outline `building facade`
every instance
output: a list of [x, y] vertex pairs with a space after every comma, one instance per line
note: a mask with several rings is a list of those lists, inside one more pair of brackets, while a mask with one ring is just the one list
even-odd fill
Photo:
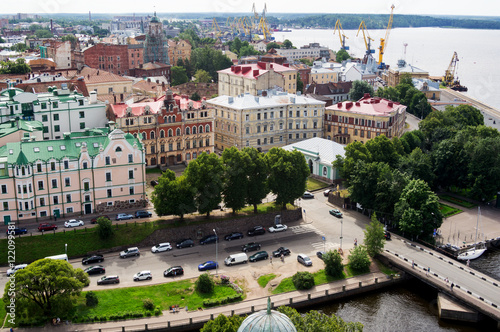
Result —
[[157, 62], [165, 64], [170, 64], [168, 54], [168, 43], [165, 35], [163, 30], [163, 26], [162, 22], [160, 22], [155, 13], [151, 20], [149, 24], [148, 31], [146, 35], [146, 39], [144, 45], [144, 52], [143, 57], [145, 63], [150, 62]]
[[400, 104], [389, 100], [377, 97], [372, 97], [367, 93], [363, 98], [356, 102], [346, 101], [335, 104], [325, 108], [325, 135], [328, 140], [332, 140], [341, 144], [347, 144], [358, 141], [363, 143], [372, 138], [377, 136], [384, 135], [389, 138], [396, 137], [401, 137], [404, 131], [406, 116], [406, 106]]
[[143, 150], [139, 140], [117, 129], [108, 134], [96, 131], [78, 136], [67, 133], [63, 140], [29, 141], [9, 143], [0, 148], [0, 201], [1, 206], [0, 217], [5, 222], [20, 221], [51, 217], [67, 217], [93, 213], [99, 210], [124, 208], [145, 201], [145, 174]]
[[43, 43], [43, 46], [40, 46], [40, 52], [41, 58], [51, 58], [56, 64], [56, 69], [67, 69], [72, 67], [72, 57], [71, 42], [69, 41], [64, 42], [53, 40], [48, 40]]
[[405, 74], [409, 74], [412, 79], [429, 79], [429, 73], [408, 63], [404, 60], [399, 60], [397, 66], [394, 68], [390, 67], [388, 73], [382, 78], [387, 82], [388, 86], [394, 87], [399, 84], [401, 75]]
[[300, 59], [312, 57], [313, 58], [324, 58], [329, 59], [329, 51], [327, 47], [323, 47], [318, 44], [320, 43], [311, 43], [308, 45], [303, 46], [299, 49], [287, 49], [281, 48], [276, 50], [278, 55], [283, 56], [287, 58], [288, 62], [293, 62]]
[[78, 69], [86, 65], [92, 68], [103, 70], [118, 75], [129, 75], [129, 54], [128, 45], [115, 45], [99, 43], [74, 53], [82, 53], [79, 55], [75, 56], [75, 60], [79, 59], [76, 64]]
[[206, 102], [215, 108], [215, 148], [218, 152], [233, 146], [240, 149], [247, 147], [254, 147], [266, 152], [273, 147], [278, 147], [309, 138], [322, 136], [323, 126], [324, 102], [298, 95], [272, 92], [265, 97], [246, 94], [235, 97], [229, 96], [219, 96]]
[[192, 47], [188, 40], [181, 40], [177, 41], [173, 40], [168, 40], [168, 51], [170, 63], [175, 66], [176, 66], [179, 59], [190, 59]]
[[174, 95], [169, 89], [165, 95], [152, 102], [136, 103], [131, 105], [119, 104], [111, 105], [111, 112], [110, 117], [123, 131], [140, 138], [144, 146], [146, 166], [168, 166], [182, 163], [187, 164], [203, 152], [210, 153], [214, 152], [213, 111], [204, 101], [198, 102], [190, 100], [185, 96]]

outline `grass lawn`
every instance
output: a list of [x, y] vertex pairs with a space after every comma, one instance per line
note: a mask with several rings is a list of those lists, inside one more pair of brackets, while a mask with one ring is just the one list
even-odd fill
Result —
[[446, 195], [439, 195], [440, 199], [444, 200], [448, 202], [453, 203], [460, 206], [467, 208], [472, 208], [477, 206], [476, 204], [460, 199], [452, 196]]
[[177, 305], [180, 307], [188, 307], [191, 311], [199, 308], [203, 308], [203, 301], [207, 299], [215, 299], [235, 295], [236, 291], [232, 287], [216, 285], [213, 294], [202, 294], [195, 291], [194, 279], [190, 280], [183, 280], [157, 285], [137, 287], [123, 288], [95, 291], [99, 301], [96, 307], [90, 308], [85, 305], [85, 296], [86, 292], [83, 292], [79, 298], [76, 313], [77, 317], [96, 316], [106, 316], [115, 315], [121, 312], [144, 312], [143, 299], [151, 299], [155, 306], [160, 306], [162, 310], [168, 310], [170, 306]]
[[[265, 203], [257, 205], [258, 214], [270, 213], [272, 212], [281, 211], [281, 206], [276, 205], [275, 202], [268, 202], [270, 203]], [[247, 206], [242, 209], [242, 210], [238, 211], [238, 213], [242, 213], [250, 215], [254, 213], [254, 207], [252, 206]], [[293, 205], [289, 204], [287, 204], [287, 209], [293, 209], [294, 207]]]
[[374, 261], [382, 273], [386, 274], [387, 275], [391, 275], [396, 273], [397, 272], [393, 270], [384, 265], [384, 264], [377, 259], [374, 260]]
[[306, 188], [308, 191], [312, 191], [327, 187], [329, 186], [329, 184], [311, 177], [308, 177], [306, 184]]
[[[18, 237], [15, 241], [16, 249], [16, 262], [29, 263], [47, 256], [60, 254], [64, 253], [65, 248], [65, 244], [68, 244], [67, 253], [69, 257], [84, 255], [92, 251], [124, 245], [135, 244], [141, 241], [157, 229], [167, 227], [166, 223], [159, 221], [154, 222], [118, 224], [113, 226], [115, 234], [112, 238], [104, 241], [99, 238], [94, 228], [90, 229], [74, 229], [64, 232], [57, 232], [55, 233], [47, 232], [43, 235]], [[7, 251], [5, 250], [0, 252], [0, 264], [7, 264]], [[7, 248], [7, 238], [0, 240], [0, 247]]]
[[439, 203], [439, 209], [444, 217], [448, 217], [463, 212], [462, 210], [455, 208], [445, 204]]
[[162, 173], [161, 169], [160, 169], [156, 167], [154, 168], [147, 168], [146, 170], [146, 174], [162, 174]]
[[276, 278], [276, 275], [271, 273], [272, 274], [267, 274], [262, 276], [258, 278], [258, 284], [263, 288], [265, 288], [268, 283], [275, 278]]

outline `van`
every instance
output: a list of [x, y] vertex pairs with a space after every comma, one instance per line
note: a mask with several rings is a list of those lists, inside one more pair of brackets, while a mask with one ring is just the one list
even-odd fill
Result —
[[65, 254], [62, 254], [58, 255], [44, 257], [47, 259], [63, 260], [68, 261], [68, 256]]
[[248, 259], [248, 257], [246, 253], [239, 253], [237, 254], [233, 254], [227, 257], [224, 261], [225, 265], [227, 266], [231, 266], [237, 264], [243, 263], [247, 263]]

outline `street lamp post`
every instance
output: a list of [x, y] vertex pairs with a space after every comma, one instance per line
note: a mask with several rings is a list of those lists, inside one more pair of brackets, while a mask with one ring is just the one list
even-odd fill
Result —
[[343, 218], [340, 219], [341, 223], [341, 228], [340, 243], [340, 249], [342, 249], [342, 244], [343, 234], [342, 236], [343, 228]]
[[215, 229], [213, 229], [213, 231], [216, 236], [216, 276], [218, 276], [218, 237]]
[[67, 244], [65, 244], [65, 253], [67, 256]]

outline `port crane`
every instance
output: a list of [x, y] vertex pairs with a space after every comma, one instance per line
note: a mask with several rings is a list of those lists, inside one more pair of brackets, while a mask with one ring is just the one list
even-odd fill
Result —
[[360, 31], [362, 32], [364, 41], [365, 42], [366, 52], [363, 60], [363, 64], [368, 62], [368, 58], [370, 57], [372, 53], [375, 53], [375, 50], [371, 49], [371, 41], [374, 41], [374, 39], [370, 37], [364, 21], [361, 21], [357, 32], [356, 37], [358, 36]]
[[388, 41], [391, 29], [392, 29], [393, 17], [393, 11], [395, 7], [393, 4], [391, 7], [391, 13], [389, 19], [389, 20], [386, 31], [385, 38], [381, 38], [380, 40], [379, 53], [379, 62], [378, 60], [379, 65], [378, 68], [381, 69], [385, 69], [386, 67], [384, 62], [383, 61], [383, 57]]
[[334, 35], [336, 31], [338, 31], [342, 51], [343, 50], [349, 50], [349, 47], [345, 45], [345, 39], [348, 38], [344, 33], [341, 23], [339, 19], [337, 19], [334, 30]]
[[450, 63], [443, 77], [443, 81], [442, 81], [445, 86], [457, 91], [467, 91], [466, 87], [461, 85], [459, 79], [455, 77], [457, 65], [457, 63], [459, 60], [457, 52], [454, 52]]

